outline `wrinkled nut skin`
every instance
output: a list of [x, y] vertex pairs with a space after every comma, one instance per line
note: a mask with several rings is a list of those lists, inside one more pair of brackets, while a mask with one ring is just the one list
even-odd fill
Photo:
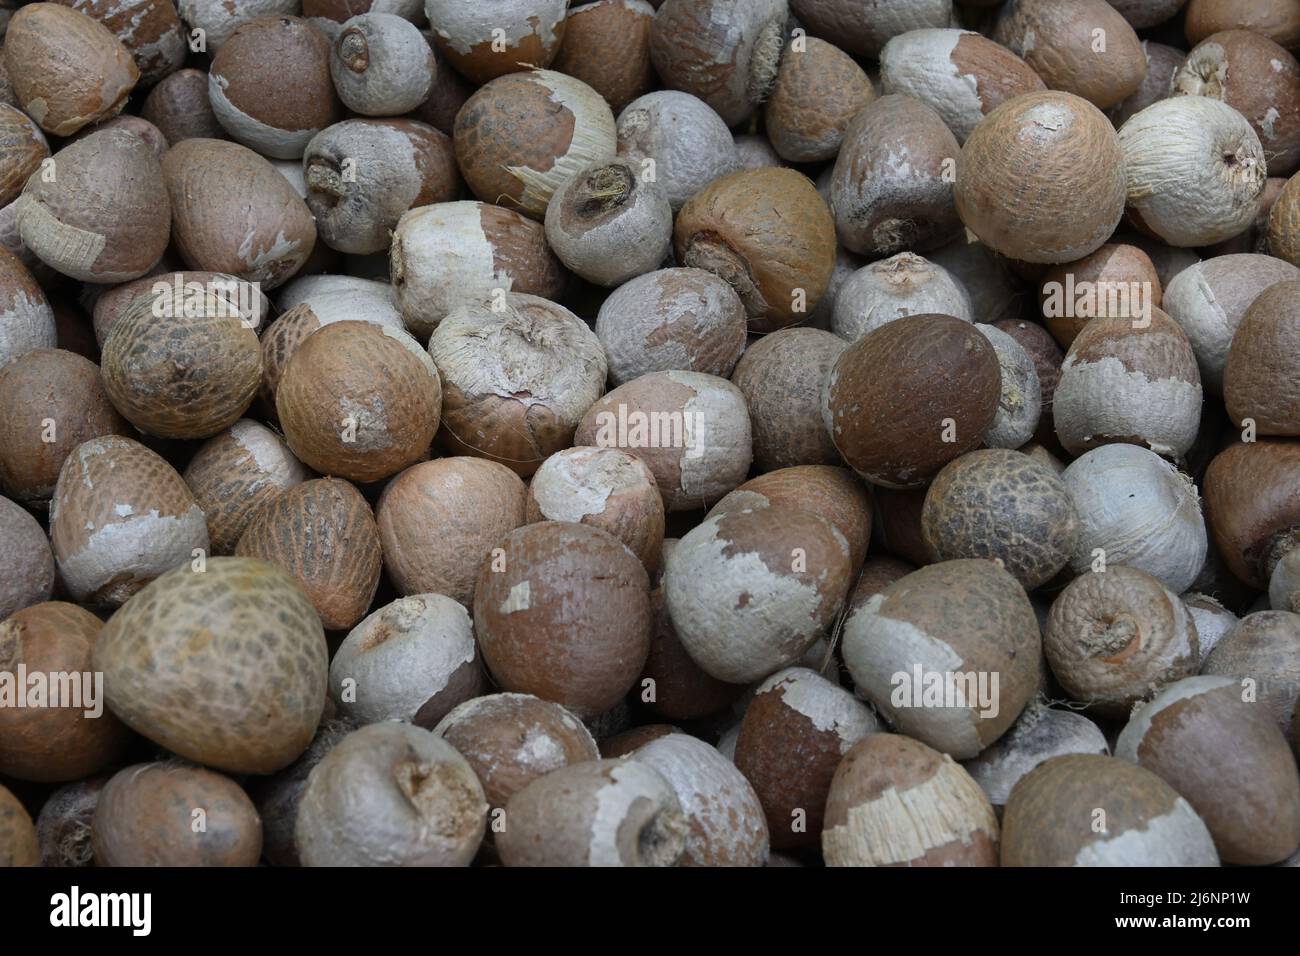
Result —
[[1273, 569], [1281, 558], [1300, 542], [1300, 446], [1278, 440], [1234, 444], [1223, 451], [1211, 462], [1203, 481], [1207, 522], [1214, 541], [1233, 575], [1256, 591], [1265, 589]]
[[[127, 745], [130, 733], [112, 714], [94, 707], [84, 693], [78, 707], [48, 699], [45, 706], [0, 709], [0, 772], [15, 779], [51, 782], [74, 780], [91, 775], [118, 760]], [[0, 670], [15, 676], [22, 665], [28, 674], [85, 674], [89, 669], [92, 649], [103, 623], [87, 610], [62, 602], [47, 602], [27, 607], [0, 623]]]
[[529, 693], [561, 704], [581, 718], [591, 718], [612, 708], [632, 686], [647, 660], [652, 623], [648, 576], [643, 565], [627, 547], [604, 531], [582, 524], [549, 521], [524, 526], [510, 533], [499, 545], [502, 554], [490, 557], [482, 564], [474, 594], [475, 631], [485, 663], [502, 690]]
[[616, 127], [618, 155], [635, 163], [643, 170], [649, 170], [652, 161], [656, 178], [667, 195], [674, 213], [700, 190], [721, 176], [741, 168], [737, 146], [728, 127], [719, 115], [699, 98], [676, 90], [656, 90], [639, 97], [627, 105], [618, 116]]
[[104, 672], [107, 704], [128, 726], [178, 755], [233, 773], [271, 773], [293, 762], [310, 743], [324, 707], [327, 685], [327, 651], [321, 624], [308, 598], [288, 575], [263, 560], [215, 557], [199, 573], [186, 564], [160, 577], [114, 615], [95, 644], [92, 669]]
[[35, 823], [40, 849], [42, 866], [51, 867], [85, 868], [93, 865], [93, 853], [91, 827], [96, 806], [103, 788], [112, 776], [105, 773], [62, 786], [53, 792], [42, 806]]
[[328, 478], [305, 481], [279, 494], [256, 511], [233, 551], [239, 557], [261, 559], [285, 570], [309, 598], [326, 630], [347, 630], [358, 623], [372, 602], [379, 583], [382, 564], [380, 537], [370, 506], [355, 487], [343, 480]]
[[34, 867], [40, 865], [41, 860], [37, 832], [30, 817], [20, 801], [4, 786], [0, 784], [0, 867]]
[[141, 75], [129, 52], [107, 27], [86, 14], [56, 3], [25, 4], [11, 19], [4, 36], [4, 65], [18, 103], [46, 132], [66, 137], [87, 125], [121, 111]]
[[567, 866], [660, 867], [677, 865], [686, 848], [689, 826], [681, 805], [669, 782], [649, 765], [622, 759], [601, 759], [563, 767], [537, 779], [515, 793], [506, 804], [506, 829], [497, 835], [496, 845], [506, 866]]
[[823, 396], [823, 419], [834, 443], [847, 464], [873, 484], [895, 489], [920, 488], [949, 461], [978, 446], [995, 419], [1001, 395], [1001, 370], [995, 350], [988, 340], [969, 324], [951, 316], [926, 314], [903, 317], [880, 327], [846, 348], [833, 367]]
[[434, 733], [448, 742], [465, 757], [481, 782], [491, 810], [503, 809], [511, 796], [536, 779], [563, 767], [600, 759], [597, 744], [581, 721], [560, 705], [528, 694], [498, 693], [475, 698], [454, 708], [433, 729]]
[[[1002, 818], [1001, 866], [1216, 866], [1220, 864], [1210, 832], [1188, 802], [1154, 773], [1106, 755], [1072, 754], [1051, 758], [1022, 778], [1013, 791]], [[1100, 808], [1107, 816], [1103, 832], [1090, 824], [1093, 814]]]
[[[100, 793], [91, 826], [95, 864], [102, 867], [185, 866], [257, 867], [262, 849], [262, 823], [251, 800], [234, 780], [210, 770], [177, 762], [138, 764], [124, 768], [112, 777]], [[194, 826], [196, 819], [203, 819], [203, 829]]]
[[895, 734], [870, 734], [849, 751], [836, 769], [827, 801], [822, 846], [827, 866], [996, 866], [998, 862], [999, 826], [991, 804], [977, 784], [952, 758], [910, 738]]
[[[0, 368], [22, 355], [35, 349], [54, 349], [57, 344], [57, 330], [53, 311], [38, 281], [19, 257], [5, 248], [0, 248], [0, 314], [5, 317], [0, 329]], [[1, 212], [14, 209], [12, 204]]]

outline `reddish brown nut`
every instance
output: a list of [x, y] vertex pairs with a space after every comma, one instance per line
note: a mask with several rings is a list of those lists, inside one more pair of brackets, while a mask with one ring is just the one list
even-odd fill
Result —
[[566, 18], [566, 0], [509, 0], [494, 7], [491, 16], [485, 16], [484, 11], [456, 0], [426, 0], [425, 8], [438, 51], [461, 73], [477, 86], [504, 74], [548, 66], [556, 57], [565, 34]]
[[1187, 7], [1184, 28], [1189, 42], [1195, 44], [1220, 31], [1236, 29], [1257, 31], [1289, 49], [1300, 46], [1300, 12], [1287, 0], [1191, 0]]
[[1201, 670], [1201, 674], [1236, 677], [1250, 682], [1253, 695], [1270, 708], [1283, 734], [1288, 733], [1300, 694], [1300, 614], [1278, 609], [1251, 613], [1242, 618], [1215, 646]]
[[300, 17], [263, 16], [238, 25], [213, 58], [209, 74], [209, 97], [215, 117], [233, 139], [265, 156], [296, 160], [316, 133], [342, 118], [342, 110], [330, 74], [330, 45], [326, 36]]
[[950, 316], [926, 314], [905, 317], [884, 325], [848, 347], [837, 361], [828, 380], [823, 405], [824, 420], [837, 449], [851, 467], [872, 483], [895, 488], [921, 487], [949, 461], [978, 446], [994, 420], [1001, 395], [1001, 371], [993, 346], [970, 324]]
[[[951, 0], [909, 0], [878, 5], [866, 17], [859, 0], [790, 0], [790, 12], [812, 33], [835, 43], [847, 52], [861, 57], [876, 58], [890, 39], [906, 32], [926, 28], [948, 27], [952, 22], [953, 8]], [[990, 5], [983, 0], [966, 0], [965, 6]]]
[[141, 109], [141, 116], [155, 126], [172, 145], [189, 138], [228, 139], [228, 135], [216, 119], [209, 100], [207, 73], [190, 68], [172, 73], [151, 90]]
[[17, 198], [30, 175], [35, 172], [50, 155], [50, 150], [45, 137], [36, 123], [22, 111], [6, 104], [0, 104], [0, 206], [5, 206]]
[[19, 104], [45, 131], [65, 137], [86, 125], [121, 111], [141, 75], [129, 52], [107, 27], [86, 14], [56, 3], [35, 3], [26, 5], [13, 16], [4, 35], [4, 63]]
[[0, 621], [26, 607], [49, 599], [54, 585], [55, 569], [50, 543], [42, 527], [28, 511], [6, 498], [0, 498], [0, 538], [5, 544], [0, 550], [0, 595]]
[[358, 623], [370, 606], [379, 583], [382, 561], [380, 541], [374, 517], [367, 502], [349, 482], [331, 478], [307, 481], [285, 490], [255, 513], [234, 549], [237, 556], [260, 559], [283, 568], [305, 592], [326, 630], [348, 630]]
[[564, 39], [552, 67], [558, 72], [568, 74], [586, 83], [602, 95], [616, 114], [631, 101], [646, 92], [654, 83], [655, 76], [650, 57], [650, 31], [656, 10], [644, 0], [597, 0], [569, 8], [565, 22]]
[[1092, 318], [1118, 317], [1140, 319], [1162, 304], [1163, 292], [1157, 271], [1149, 256], [1136, 246], [1108, 243], [1081, 260], [1052, 267], [1039, 284], [1038, 297], [1045, 324], [1062, 348], [1067, 349]]
[[1300, 436], [1300, 324], [1300, 279], [1274, 284], [1257, 297], [1247, 310], [1232, 339], [1224, 370], [1224, 394], [1228, 411], [1234, 423], [1251, 427], [1256, 435], [1290, 437]]
[[632, 686], [646, 661], [652, 624], [648, 577], [641, 562], [622, 543], [604, 531], [584, 525], [561, 522], [544, 522], [525, 526], [509, 534], [481, 567], [474, 595], [475, 630], [487, 666], [502, 689], [533, 694], [560, 703], [582, 718], [591, 717], [611, 708]]
[[808, 178], [791, 169], [763, 168], [728, 174], [706, 186], [682, 207], [674, 230], [674, 249], [681, 265], [705, 269], [727, 280], [740, 296], [750, 320], [750, 331], [767, 332], [802, 321], [815, 308], [828, 286], [835, 259], [835, 224], [829, 209]]
[[875, 98], [876, 94], [868, 76], [849, 55], [830, 43], [814, 38], [804, 38], [798, 46], [792, 44], [784, 53], [764, 114], [766, 132], [779, 156], [791, 162], [818, 162], [832, 159], [838, 153], [852, 119]]
[[57, 2], [86, 14], [103, 24], [120, 40], [132, 56], [139, 70], [141, 86], [151, 86], [179, 68], [184, 61], [187, 50], [182, 24], [174, 3], [169, 0], [57, 0]]
[[112, 406], [104, 389], [98, 366], [87, 359], [63, 350], [39, 349], [22, 356], [0, 370], [0, 406], [9, 411], [0, 422], [0, 486], [12, 499], [39, 509], [47, 505], [65, 460], [77, 445], [105, 434], [127, 434], [128, 424]]
[[1300, 445], [1279, 441], [1233, 443], [1210, 463], [1203, 481], [1207, 522], [1215, 543], [1233, 575], [1256, 590], [1266, 589], [1272, 572], [1283, 556], [1300, 544]]
[[992, 806], [978, 785], [950, 756], [937, 752], [915, 740], [896, 734], [872, 734], [859, 741], [838, 766], [830, 788], [821, 843], [828, 866], [997, 866], [998, 860], [999, 827]]

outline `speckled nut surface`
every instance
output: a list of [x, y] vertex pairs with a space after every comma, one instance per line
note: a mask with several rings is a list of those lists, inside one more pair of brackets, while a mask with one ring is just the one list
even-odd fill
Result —
[[764, 112], [766, 131], [777, 153], [789, 162], [818, 162], [833, 159], [838, 152], [847, 128], [855, 115], [875, 98], [876, 93], [867, 75], [848, 54], [832, 44], [816, 38], [805, 38], [799, 48], [789, 45], [781, 57], [780, 67]]
[[656, 8], [644, 0], [596, 0], [570, 6], [565, 21], [564, 39], [553, 65], [556, 70], [582, 80], [603, 96], [616, 114], [631, 101], [644, 93], [654, 84], [656, 77], [650, 55], [650, 31]]
[[670, 267], [639, 276], [618, 287], [602, 304], [594, 327], [608, 358], [611, 382], [618, 387], [648, 373], [676, 370], [697, 372], [725, 377], [731, 374], [746, 345], [746, 312], [743, 304], [727, 281], [703, 269]]
[[[91, 826], [95, 864], [100, 867], [191, 866], [257, 866], [262, 848], [262, 823], [251, 800], [235, 780], [210, 770], [175, 762], [130, 765], [116, 773], [100, 793]], [[201, 818], [203, 827], [194, 826]]]
[[[309, 209], [287, 180], [267, 160], [237, 143], [206, 139], [187, 139], [173, 146], [163, 159], [163, 171], [172, 207], [172, 238], [180, 255], [191, 268], [222, 272], [261, 284], [263, 290], [270, 290], [286, 282], [306, 261], [316, 244], [316, 231]], [[251, 205], [230, 203], [231, 195], [257, 196], [257, 201]]]
[[497, 304], [465, 306], [447, 315], [430, 337], [428, 351], [440, 374], [444, 391], [439, 442], [453, 453], [475, 455], [502, 463], [523, 476], [531, 475], [546, 457], [574, 443], [573, 434], [586, 410], [600, 397], [607, 374], [606, 357], [597, 337], [583, 321], [560, 305], [533, 295], [510, 294]]
[[677, 865], [685, 851], [690, 824], [670, 783], [656, 770], [646, 764], [624, 759], [605, 759], [563, 767], [536, 780], [514, 794], [506, 805], [505, 830], [497, 835], [496, 845], [506, 866], [538, 866], [660, 867]]
[[998, 560], [1028, 590], [1035, 590], [1053, 578], [1066, 565], [1076, 549], [1079, 521], [1067, 488], [1053, 470], [1018, 451], [999, 449], [974, 450], [943, 467], [927, 490], [921, 522], [926, 543], [939, 561], [960, 558], [990, 558]]
[[574, 444], [621, 448], [642, 458], [655, 476], [668, 512], [708, 507], [745, 480], [752, 458], [751, 430], [743, 395], [729, 381], [703, 373], [671, 371], [648, 373], [609, 392], [591, 406], [581, 420], [574, 437]]
[[258, 559], [277, 565], [289, 574], [309, 598], [326, 630], [346, 630], [356, 625], [371, 604], [379, 582], [382, 558], [378, 531], [369, 505], [353, 485], [340, 479], [328, 478], [305, 481], [285, 490], [261, 507], [252, 517], [234, 549], [237, 556]]
[[424, 7], [434, 39], [439, 51], [457, 70], [477, 86], [501, 75], [549, 65], [558, 53], [565, 33], [566, 19], [566, 0], [508, 0], [488, 6], [465, 3], [461, 0], [425, 0]]
[[983, 791], [952, 758], [910, 738], [895, 734], [870, 734], [851, 749], [835, 772], [827, 803], [822, 845], [827, 866], [997, 866], [999, 830], [994, 811]]
[[689, 654], [710, 676], [732, 683], [750, 683], [796, 662], [832, 622], [851, 586], [850, 550], [846, 538], [828, 519], [787, 505], [716, 514], [685, 535], [667, 557], [664, 580], [665, 598], [675, 631]]
[[406, 724], [389, 722], [365, 726], [342, 739], [311, 772], [299, 809], [295, 835], [304, 866], [467, 866], [477, 851], [485, 831], [487, 808], [484, 792], [469, 763], [445, 741], [426, 730]]
[[644, 94], [627, 105], [617, 117], [617, 154], [635, 162], [646, 176], [651, 172], [664, 189], [675, 213], [697, 192], [719, 177], [739, 168], [736, 147], [726, 123], [707, 103], [690, 94], [675, 90], [660, 90]]
[[[1050, 759], [1024, 777], [1012, 792], [1002, 819], [1001, 865], [1006, 866], [1219, 866], [1219, 858], [1207, 827], [1193, 808], [1180, 794], [1152, 772], [1106, 755], [1071, 754]], [[1105, 827], [1100, 831], [1093, 823], [1099, 811], [1105, 815]]]
[[[1039, 626], [1028, 598], [1016, 579], [990, 559], [959, 559], [926, 566], [893, 583], [852, 611], [844, 627], [842, 645], [845, 662], [858, 688], [899, 730], [961, 760], [973, 757], [1008, 729], [1037, 690], [1041, 652]], [[926, 706], [940, 689], [947, 701], [956, 685], [951, 675], [964, 675], [964, 706]], [[979, 619], [971, 620], [970, 607], [981, 607]]]
[[84, 13], [56, 3], [25, 4], [11, 19], [4, 36], [4, 64], [19, 105], [47, 132], [66, 137], [86, 125], [121, 111], [141, 75], [129, 52], [106, 26]]
[[131, 728], [182, 757], [234, 773], [270, 773], [291, 763], [310, 744], [326, 699], [327, 651], [320, 623], [309, 600], [287, 574], [261, 560], [214, 557], [200, 572], [185, 564], [162, 576], [110, 620], [96, 642], [92, 669], [104, 672], [108, 706]]
[[26, 607], [49, 599], [54, 584], [55, 566], [50, 544], [41, 525], [23, 508], [7, 498], [0, 498], [0, 538], [4, 543], [0, 550], [0, 622]]
[[140, 72], [140, 86], [151, 86], [179, 68], [184, 61], [187, 50], [183, 27], [175, 5], [171, 0], [56, 0], [61, 3], [88, 15], [103, 24], [121, 41], [133, 58]]
[[36, 830], [30, 817], [20, 801], [4, 786], [0, 784], [0, 867], [24, 867], [40, 865], [40, 853]]
[[48, 265], [71, 278], [100, 283], [120, 282], [140, 277], [156, 263], [167, 246], [170, 223], [169, 203], [161, 170], [152, 150], [139, 138], [121, 130], [104, 130], [59, 150], [51, 159], [54, 176], [31, 176], [17, 203], [17, 225], [24, 244]]
[[561, 704], [583, 718], [590, 718], [613, 707], [631, 687], [642, 670], [648, 651], [652, 623], [647, 572], [637, 557], [612, 535], [591, 526], [564, 522], [543, 522], [518, 528], [499, 543], [499, 551], [482, 564], [474, 594], [475, 631], [485, 663], [502, 690], [529, 693]]
[[1205, 676], [1187, 678], [1169, 686], [1132, 716], [1116, 743], [1115, 755], [1156, 773], [1182, 795], [1206, 823], [1224, 863], [1259, 865], [1281, 862], [1300, 848], [1300, 781], [1294, 757], [1267, 704], [1245, 699], [1242, 685], [1236, 678]]
[[596, 742], [581, 721], [560, 705], [528, 694], [498, 693], [474, 698], [456, 707], [433, 728], [433, 732], [444, 739], [465, 757], [483, 785], [487, 801], [494, 811], [503, 808], [512, 795], [534, 780], [566, 766], [599, 759]]
[[767, 822], [774, 849], [818, 846], [827, 797], [836, 768], [844, 755], [863, 737], [881, 729], [871, 709], [832, 681], [805, 667], [784, 668], [760, 684], [744, 715], [735, 744], [734, 763], [755, 789]]
[[290, 16], [259, 16], [237, 26], [212, 59], [209, 75], [209, 98], [216, 118], [234, 140], [269, 157], [292, 160], [302, 156], [304, 147], [317, 132], [342, 118], [342, 111], [330, 74], [330, 45], [327, 37], [303, 19]]
[[110, 434], [89, 440], [73, 450], [64, 463], [51, 501], [50, 520], [52, 544], [63, 586], [76, 602], [109, 607], [118, 606], [159, 575], [193, 558], [195, 549], [206, 554], [209, 542], [204, 515], [179, 475], [163, 458], [132, 439]]
[[[1008, 101], [981, 120], [967, 140], [957, 161], [956, 208], [966, 226], [988, 245], [1008, 257], [1034, 263], [1063, 263], [1084, 257], [1106, 242], [1119, 224], [1125, 206], [1125, 152], [1111, 122], [1092, 104], [1072, 94], [1052, 91], [1027, 94]], [[1134, 172], [1129, 169], [1129, 198], [1136, 197]]]

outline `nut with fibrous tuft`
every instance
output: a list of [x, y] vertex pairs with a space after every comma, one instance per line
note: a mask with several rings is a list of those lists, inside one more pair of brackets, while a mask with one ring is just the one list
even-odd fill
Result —
[[573, 444], [573, 433], [586, 410], [600, 397], [607, 374], [605, 355], [597, 337], [585, 323], [563, 307], [536, 296], [510, 294], [498, 305], [463, 306], [443, 319], [430, 338], [428, 352], [442, 376], [444, 394], [439, 442], [451, 451], [496, 460], [525, 477], [533, 473], [547, 456]]
[[129, 438], [110, 434], [87, 441], [71, 451], [60, 472], [50, 506], [51, 538], [62, 581], [69, 595], [79, 603], [117, 607], [162, 573], [207, 551], [209, 542], [204, 515], [178, 473], [157, 454]]
[[697, 97], [676, 90], [660, 90], [645, 94], [628, 104], [618, 116], [616, 128], [618, 155], [637, 163], [644, 176], [651, 173], [664, 190], [674, 211], [678, 211], [692, 196], [719, 177], [739, 168], [736, 145], [728, 128], [715, 111]]
[[556, 71], [570, 75], [586, 83], [603, 96], [616, 114], [631, 101], [646, 92], [656, 81], [650, 54], [650, 32], [656, 9], [644, 0], [596, 0], [569, 7], [565, 22], [564, 39], [553, 65]]
[[875, 98], [876, 93], [869, 78], [850, 56], [832, 44], [815, 38], [803, 38], [798, 45], [791, 44], [781, 58], [779, 71], [764, 113], [765, 128], [772, 146], [782, 159], [792, 162], [819, 162], [833, 159], [838, 153], [852, 119]]
[[651, 25], [650, 50], [654, 66], [667, 87], [697, 95], [718, 112], [729, 126], [744, 122], [768, 97], [778, 73], [788, 12], [786, 0], [665, 0]]
[[997, 866], [999, 827], [990, 801], [968, 773], [947, 754], [939, 753], [922, 743], [898, 734], [870, 734], [850, 749], [836, 770], [827, 800], [825, 826], [820, 839], [827, 866]]
[[[41, 807], [35, 824], [40, 847], [42, 866], [52, 867], [85, 868], [93, 865], [91, 824], [100, 793], [112, 775], [106, 773], [67, 784], [55, 790]], [[0, 863], [4, 854], [0, 850]]]
[[426, 99], [435, 81], [437, 68], [434, 52], [417, 27], [408, 20], [391, 13], [371, 11], [348, 19], [332, 43], [330, 57], [330, 72], [340, 99], [351, 111], [369, 116], [394, 116], [412, 111]]
[[505, 74], [548, 66], [556, 57], [565, 33], [567, 0], [507, 0], [493, 5], [489, 12], [476, 4], [467, 4], [460, 0], [425, 0], [424, 6], [435, 43], [439, 51], [455, 69], [477, 86]]

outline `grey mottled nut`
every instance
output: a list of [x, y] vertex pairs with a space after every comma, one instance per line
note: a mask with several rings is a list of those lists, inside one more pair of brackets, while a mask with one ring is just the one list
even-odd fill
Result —
[[649, 172], [648, 160], [652, 160], [655, 179], [663, 188], [674, 212], [678, 211], [690, 197], [717, 178], [738, 168], [736, 147], [726, 123], [708, 104], [688, 93], [672, 90], [662, 90], [643, 95], [626, 106], [617, 119], [618, 155], [630, 160], [644, 172]]
[[905, 252], [862, 267], [847, 278], [837, 291], [832, 318], [832, 330], [843, 339], [853, 342], [891, 321], [908, 315], [935, 313], [949, 315], [967, 322], [975, 322], [975, 315], [971, 298], [961, 283], [942, 267], [910, 252]]
[[1229, 676], [1252, 680], [1257, 699], [1270, 708], [1284, 733], [1288, 732], [1300, 695], [1300, 615], [1286, 610], [1269, 610], [1247, 614], [1219, 641], [1201, 669], [1202, 674]]
[[370, 12], [349, 18], [333, 41], [330, 59], [330, 72], [339, 97], [346, 106], [358, 113], [371, 116], [397, 116], [412, 111], [426, 99], [435, 80], [437, 68], [434, 52], [417, 27], [408, 20], [391, 13]]
[[1017, 449], [1021, 447], [1033, 437], [1038, 427], [1042, 410], [1041, 386], [1034, 360], [1020, 343], [1008, 333], [991, 325], [977, 323], [975, 328], [989, 340], [995, 351], [1001, 371], [1001, 394], [994, 422], [984, 437], [984, 443], [991, 448]]
[[49, 599], [53, 589], [55, 569], [50, 543], [37, 520], [23, 508], [9, 499], [0, 497], [0, 622], [21, 609]]

